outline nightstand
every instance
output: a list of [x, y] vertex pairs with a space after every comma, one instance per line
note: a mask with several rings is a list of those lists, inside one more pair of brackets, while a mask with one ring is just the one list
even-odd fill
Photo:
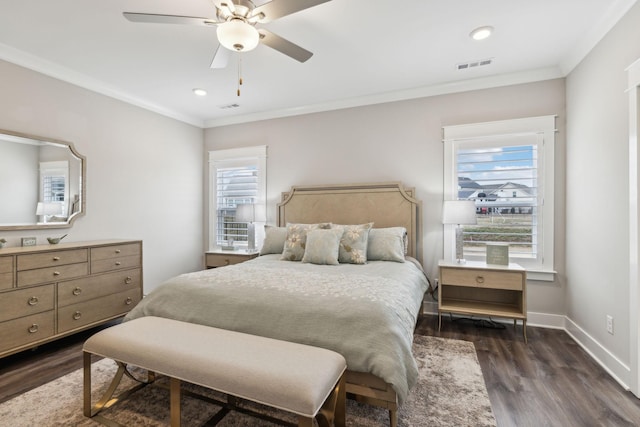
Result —
[[221, 267], [229, 265], [241, 263], [257, 257], [260, 253], [257, 251], [238, 250], [232, 251], [227, 251], [220, 249], [217, 249], [210, 251], [205, 252], [205, 262], [206, 268], [212, 268]]
[[459, 264], [454, 261], [444, 261], [440, 260], [439, 266], [438, 308], [439, 322], [439, 330], [441, 326], [441, 317], [443, 312], [467, 315], [474, 315], [507, 318], [512, 318], [516, 327], [517, 320], [521, 320], [523, 325], [523, 337], [527, 343], [526, 330], [526, 270], [518, 264], [511, 263], [507, 266], [492, 265], [481, 262], [468, 261], [463, 264]]

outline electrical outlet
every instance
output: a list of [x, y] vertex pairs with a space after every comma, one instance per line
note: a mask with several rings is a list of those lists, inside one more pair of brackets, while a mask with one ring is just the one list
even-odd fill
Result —
[[607, 332], [613, 335], [614, 333], [614, 327], [613, 318], [611, 315], [607, 315], [606, 318], [607, 324], [606, 322]]

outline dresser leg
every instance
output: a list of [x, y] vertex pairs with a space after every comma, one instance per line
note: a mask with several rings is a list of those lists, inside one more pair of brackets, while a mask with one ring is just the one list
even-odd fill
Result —
[[526, 319], [524, 319], [523, 322], [523, 334], [525, 343], [528, 343], [527, 339], [526, 328]]
[[438, 316], [438, 330], [440, 333], [441, 327], [441, 319], [442, 315], [439, 311]]

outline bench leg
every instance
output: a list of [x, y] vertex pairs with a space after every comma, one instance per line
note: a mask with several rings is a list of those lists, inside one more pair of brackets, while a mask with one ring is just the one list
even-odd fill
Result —
[[[332, 425], [336, 427], [345, 427], [346, 409], [346, 383], [345, 374], [343, 374], [336, 384], [334, 389], [325, 402], [319, 412], [316, 418], [320, 427], [329, 427]], [[303, 424], [299, 424], [300, 427]]]
[[180, 427], [181, 423], [181, 397], [180, 380], [175, 378], [170, 378], [170, 407], [171, 427]]
[[313, 427], [313, 418], [309, 418], [301, 416], [299, 416], [298, 419], [298, 427]]
[[111, 399], [126, 370], [126, 365], [120, 362], [116, 362], [118, 365], [118, 369], [113, 379], [103, 397], [92, 407], [91, 402], [91, 353], [83, 352], [83, 373], [84, 377], [83, 384], [84, 389], [83, 392], [84, 399], [83, 406], [83, 412], [86, 417], [93, 417], [100, 412]]

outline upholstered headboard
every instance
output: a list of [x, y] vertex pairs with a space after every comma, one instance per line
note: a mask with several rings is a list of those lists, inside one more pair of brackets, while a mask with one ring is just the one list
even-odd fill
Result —
[[421, 222], [421, 201], [415, 199], [415, 189], [406, 188], [399, 182], [380, 183], [306, 186], [294, 186], [287, 192], [283, 192], [281, 201], [278, 205], [277, 220], [279, 226], [284, 226], [288, 223], [309, 223], [330, 222], [338, 224], [359, 224], [373, 222], [375, 228], [402, 226], [407, 229], [408, 241], [408, 254], [422, 262]]

